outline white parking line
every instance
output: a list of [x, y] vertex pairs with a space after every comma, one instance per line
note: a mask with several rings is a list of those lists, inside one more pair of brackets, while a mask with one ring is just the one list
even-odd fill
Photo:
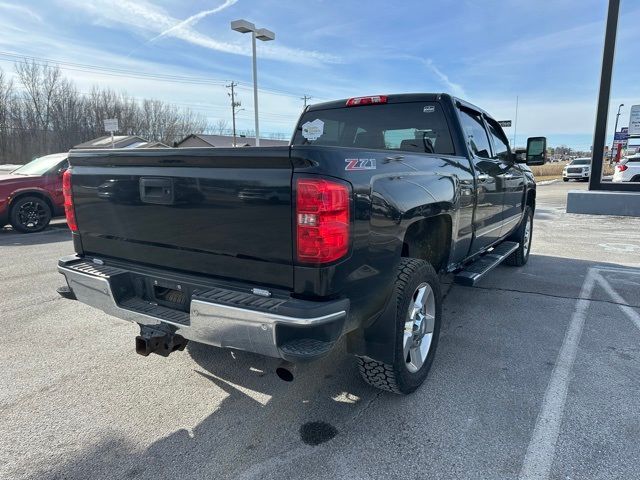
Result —
[[612, 272], [636, 275], [640, 274], [637, 269], [631, 269], [604, 267], [591, 267], [588, 272], [580, 292], [580, 298], [576, 304], [576, 308], [566, 332], [554, 369], [551, 376], [525, 457], [519, 476], [520, 480], [548, 479], [554, 456], [563, 416], [571, 372], [579, 344], [591, 295], [596, 284], [600, 285], [631, 321], [640, 330], [640, 315], [634, 308], [630, 307], [622, 296], [615, 291], [600, 272]]
[[621, 305], [627, 303], [624, 298], [615, 291], [603, 276], [598, 275], [598, 282], [614, 301], [620, 304], [619, 307], [635, 325], [640, 331], [640, 314], [631, 307], [627, 305]]
[[556, 445], [560, 430], [571, 372], [582, 333], [591, 294], [595, 285], [596, 273], [592, 267], [588, 272], [581, 289], [580, 296], [570, 323], [568, 327], [551, 376], [525, 457], [519, 476], [520, 480], [547, 479], [554, 459]]

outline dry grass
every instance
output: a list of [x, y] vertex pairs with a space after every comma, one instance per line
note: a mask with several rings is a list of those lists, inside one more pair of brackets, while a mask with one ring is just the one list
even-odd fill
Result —
[[[532, 166], [530, 167], [537, 181], [538, 180], [546, 180], [558, 178], [562, 178], [562, 172], [567, 162], [559, 162], [557, 163], [548, 163], [544, 165], [540, 166]], [[613, 175], [614, 171], [614, 167], [609, 165], [606, 162], [603, 168], [603, 175]]]
[[538, 166], [532, 166], [530, 167], [533, 173], [536, 178], [541, 177], [559, 178], [562, 176], [562, 172], [566, 164], [567, 163], [561, 162], [563, 163], [548, 163], [544, 165]]

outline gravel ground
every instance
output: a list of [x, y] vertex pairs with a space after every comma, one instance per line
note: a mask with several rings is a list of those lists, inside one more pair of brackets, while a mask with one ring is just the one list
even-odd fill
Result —
[[275, 376], [276, 360], [192, 344], [168, 358], [136, 356], [133, 349], [137, 328], [80, 304], [59, 298], [54, 289], [63, 282], [55, 267], [57, 258], [73, 251], [63, 222], [38, 235], [19, 235], [10, 229], [0, 230], [1, 326], [6, 343], [0, 354], [0, 479], [73, 479], [378, 478], [536, 478], [573, 479], [636, 478], [640, 461], [640, 295], [640, 220], [631, 218], [578, 216], [564, 213], [567, 191], [587, 185], [560, 182], [539, 187], [533, 250], [529, 264], [522, 268], [499, 267], [477, 287], [450, 286], [445, 303], [443, 331], [432, 371], [425, 385], [412, 396], [402, 397], [373, 390], [360, 381], [353, 361], [340, 347], [326, 360], [297, 368], [295, 381], [285, 384]]

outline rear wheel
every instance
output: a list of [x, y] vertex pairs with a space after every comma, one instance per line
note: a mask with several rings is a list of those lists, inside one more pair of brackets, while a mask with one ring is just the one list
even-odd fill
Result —
[[526, 206], [523, 218], [520, 225], [510, 237], [509, 240], [515, 241], [519, 243], [518, 249], [513, 252], [505, 261], [506, 264], [513, 266], [522, 266], [526, 264], [528, 260], [532, 240], [533, 228], [533, 213], [530, 206]]
[[43, 199], [38, 197], [29, 196], [20, 198], [14, 202], [11, 208], [10, 215], [10, 223], [15, 230], [25, 233], [32, 233], [40, 231], [47, 227], [51, 219], [52, 212], [47, 202]]
[[408, 394], [416, 390], [425, 380], [434, 358], [439, 336], [441, 320], [441, 292], [438, 276], [430, 264], [422, 260], [407, 258], [402, 258], [398, 270], [395, 287], [396, 317], [395, 354], [393, 364], [388, 364], [365, 357], [358, 357], [359, 369], [364, 380], [374, 387], [400, 394]]

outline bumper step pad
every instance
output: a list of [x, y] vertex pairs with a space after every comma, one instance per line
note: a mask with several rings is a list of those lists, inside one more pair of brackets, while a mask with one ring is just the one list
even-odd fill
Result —
[[335, 342], [327, 342], [315, 339], [297, 339], [289, 341], [280, 347], [281, 352], [288, 357], [299, 359], [311, 359], [325, 355], [334, 346]]

